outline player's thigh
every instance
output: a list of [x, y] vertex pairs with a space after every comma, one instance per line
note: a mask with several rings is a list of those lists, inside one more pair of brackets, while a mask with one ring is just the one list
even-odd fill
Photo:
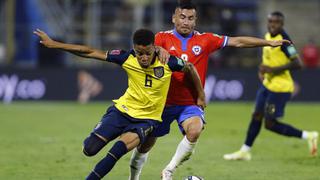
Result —
[[104, 115], [101, 120], [96, 126], [92, 132], [101, 138], [102, 138], [108, 141], [111, 141], [116, 138], [122, 134], [124, 129], [123, 127], [127, 125], [128, 123], [128, 121], [124, 115], [123, 117], [123, 114], [113, 106], [110, 106], [107, 111]]
[[158, 127], [160, 123], [159, 121], [151, 120], [139, 120], [132, 118], [131, 121], [131, 123], [124, 129], [123, 134], [128, 132], [137, 134], [137, 135], [139, 139], [139, 143], [143, 144], [151, 133], [152, 133], [152, 131]]
[[259, 89], [257, 91], [255, 102], [255, 107], [254, 114], [259, 113], [263, 114], [263, 113], [265, 109], [266, 101], [268, 97], [269, 93], [268, 95], [268, 91], [262, 84]]
[[160, 125], [156, 128], [153, 131], [150, 135], [152, 137], [157, 138], [155, 137], [160, 137], [165, 136], [165, 135], [170, 133], [170, 128], [171, 124], [176, 118], [178, 113], [177, 110], [176, 106], [166, 106], [162, 114], [162, 121]]
[[265, 114], [265, 118], [268, 120], [278, 119], [284, 116], [285, 107], [287, 103], [290, 99], [291, 97], [291, 93], [278, 93], [270, 92], [266, 101]]
[[192, 127], [194, 129], [200, 131], [203, 129], [205, 122], [205, 115], [203, 110], [198, 106], [194, 105], [189, 105], [191, 106], [184, 106], [183, 109], [180, 114], [178, 119], [177, 119], [179, 126], [180, 130], [184, 135], [186, 132], [187, 129]]

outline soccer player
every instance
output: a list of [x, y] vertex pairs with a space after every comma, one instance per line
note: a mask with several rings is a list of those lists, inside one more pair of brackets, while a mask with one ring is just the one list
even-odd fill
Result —
[[[193, 152], [198, 139], [204, 127], [204, 113], [202, 109], [197, 106], [196, 93], [185, 80], [186, 78], [183, 73], [173, 73], [171, 80], [171, 84], [168, 95], [165, 109], [162, 116], [163, 122], [149, 137], [147, 141], [134, 150], [131, 158], [130, 171], [130, 175], [129, 179], [134, 180], [138, 180], [140, 175], [141, 169], [147, 158], [149, 151], [156, 141], [156, 138], [168, 134], [170, 129], [170, 125], [173, 120], [177, 120], [180, 130], [184, 136], [179, 144], [175, 153], [170, 162], [162, 172], [162, 180], [171, 180], [176, 169], [182, 162], [189, 159]], [[204, 87], [209, 54], [227, 46], [243, 48], [248, 47], [270, 46], [275, 47], [280, 46], [284, 43], [290, 43], [290, 41], [282, 39], [278, 40], [267, 40], [251, 37], [234, 37], [222, 36], [212, 33], [201, 33], [194, 30], [197, 18], [196, 6], [189, 1], [184, 1], [177, 6], [172, 18], [175, 29], [163, 32], [159, 32], [156, 36], [155, 44], [164, 48], [171, 54], [180, 57], [185, 60], [194, 64], [200, 76], [203, 85]]]
[[52, 40], [46, 33], [40, 30], [33, 32], [41, 38], [40, 43], [49, 48], [55, 48], [70, 52], [79, 56], [115, 63], [121, 66], [126, 72], [128, 76], [128, 87], [124, 95], [114, 101], [114, 105], [109, 107], [107, 111], [91, 133], [84, 141], [83, 152], [86, 156], [92, 156], [96, 154], [109, 142], [120, 136], [119, 140], [115, 143], [104, 158], [96, 165], [94, 169], [87, 177], [88, 180], [94, 180], [103, 178], [113, 167], [118, 160], [125, 154], [130, 151], [145, 140], [148, 135], [162, 122], [161, 117], [165, 104], [166, 98], [170, 83], [171, 77], [173, 71], [178, 71], [186, 73], [190, 78], [190, 82], [199, 94], [199, 101], [203, 107], [205, 102], [204, 93], [198, 74], [192, 64], [175, 57], [171, 56], [167, 64], [164, 64], [159, 61], [154, 44], [154, 34], [150, 30], [140, 29], [135, 32], [133, 36], [133, 42], [134, 46], [132, 50], [126, 51], [115, 50], [106, 52], [82, 45], [66, 44]]
[[[254, 142], [260, 131], [264, 118], [265, 128], [278, 134], [286, 136], [299, 138], [307, 140], [309, 145], [311, 155], [314, 156], [317, 154], [317, 146], [318, 132], [313, 132], [303, 131], [279, 121], [283, 116], [286, 103], [289, 100], [294, 89], [294, 83], [291, 77], [290, 72], [291, 70], [300, 69], [302, 65], [301, 61], [293, 45], [285, 44], [277, 48], [263, 47], [262, 64], [259, 72], [263, 83], [257, 92], [255, 109], [252, 115], [251, 121], [248, 128], [246, 139], [240, 150], [234, 153], [224, 155], [224, 159], [229, 160], [250, 160], [251, 158], [250, 150]], [[268, 32], [265, 36], [265, 40], [273, 40], [290, 39], [283, 28], [284, 22], [284, 15], [280, 12], [276, 11], [268, 15]]]

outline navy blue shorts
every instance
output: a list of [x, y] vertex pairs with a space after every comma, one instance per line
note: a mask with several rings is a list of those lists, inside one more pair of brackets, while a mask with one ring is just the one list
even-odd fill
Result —
[[290, 100], [291, 96], [291, 93], [279, 93], [273, 92], [269, 90], [262, 85], [261, 86], [257, 92], [256, 99], [255, 112], [258, 113], [263, 113], [265, 118], [269, 120], [275, 120], [275, 119], [283, 117], [286, 103]]
[[116, 138], [122, 134], [128, 132], [138, 133], [140, 139], [140, 143], [143, 143], [148, 135], [160, 124], [160, 122], [155, 120], [143, 119], [138, 119], [131, 117], [128, 115], [119, 111], [115, 106], [111, 106], [104, 115], [101, 120], [96, 126], [92, 132], [102, 136], [110, 141]]
[[195, 117], [196, 116], [201, 118], [203, 122], [204, 123], [205, 123], [204, 116], [204, 112], [199, 106], [193, 105], [183, 105], [185, 106], [180, 105], [177, 105], [173, 106], [166, 106], [162, 115], [162, 119], [163, 121], [150, 135], [150, 136], [155, 137], [160, 137], [165, 135], [169, 133], [170, 131], [170, 126], [173, 121], [176, 120], [179, 126], [180, 131], [184, 134], [185, 134], [185, 132], [181, 124], [187, 119], [191, 117]]

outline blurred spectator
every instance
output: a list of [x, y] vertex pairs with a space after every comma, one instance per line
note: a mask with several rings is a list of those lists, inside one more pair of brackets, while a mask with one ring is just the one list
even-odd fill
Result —
[[316, 45], [312, 39], [310, 39], [308, 44], [305, 45], [302, 49], [302, 54], [304, 63], [307, 68], [314, 68], [318, 67], [319, 63], [319, 59], [320, 55], [319, 49]]

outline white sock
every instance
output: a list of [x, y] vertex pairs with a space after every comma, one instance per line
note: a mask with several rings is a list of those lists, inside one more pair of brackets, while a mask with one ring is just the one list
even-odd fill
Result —
[[189, 159], [193, 152], [196, 144], [196, 142], [194, 143], [190, 142], [186, 137], [185, 135], [184, 137], [180, 143], [179, 144], [176, 150], [175, 154], [172, 158], [170, 162], [166, 167], [165, 169], [169, 170], [173, 172], [176, 168], [179, 165], [183, 162]]
[[139, 179], [143, 165], [144, 165], [148, 157], [149, 152], [145, 153], [139, 153], [136, 148], [133, 151], [130, 161], [130, 173], [129, 180], [139, 180]]
[[245, 144], [244, 143], [241, 147], [240, 151], [247, 152], [249, 152], [251, 149], [251, 147]]
[[302, 133], [302, 137], [300, 138], [304, 139], [308, 139], [309, 133], [308, 131], [303, 131]]

